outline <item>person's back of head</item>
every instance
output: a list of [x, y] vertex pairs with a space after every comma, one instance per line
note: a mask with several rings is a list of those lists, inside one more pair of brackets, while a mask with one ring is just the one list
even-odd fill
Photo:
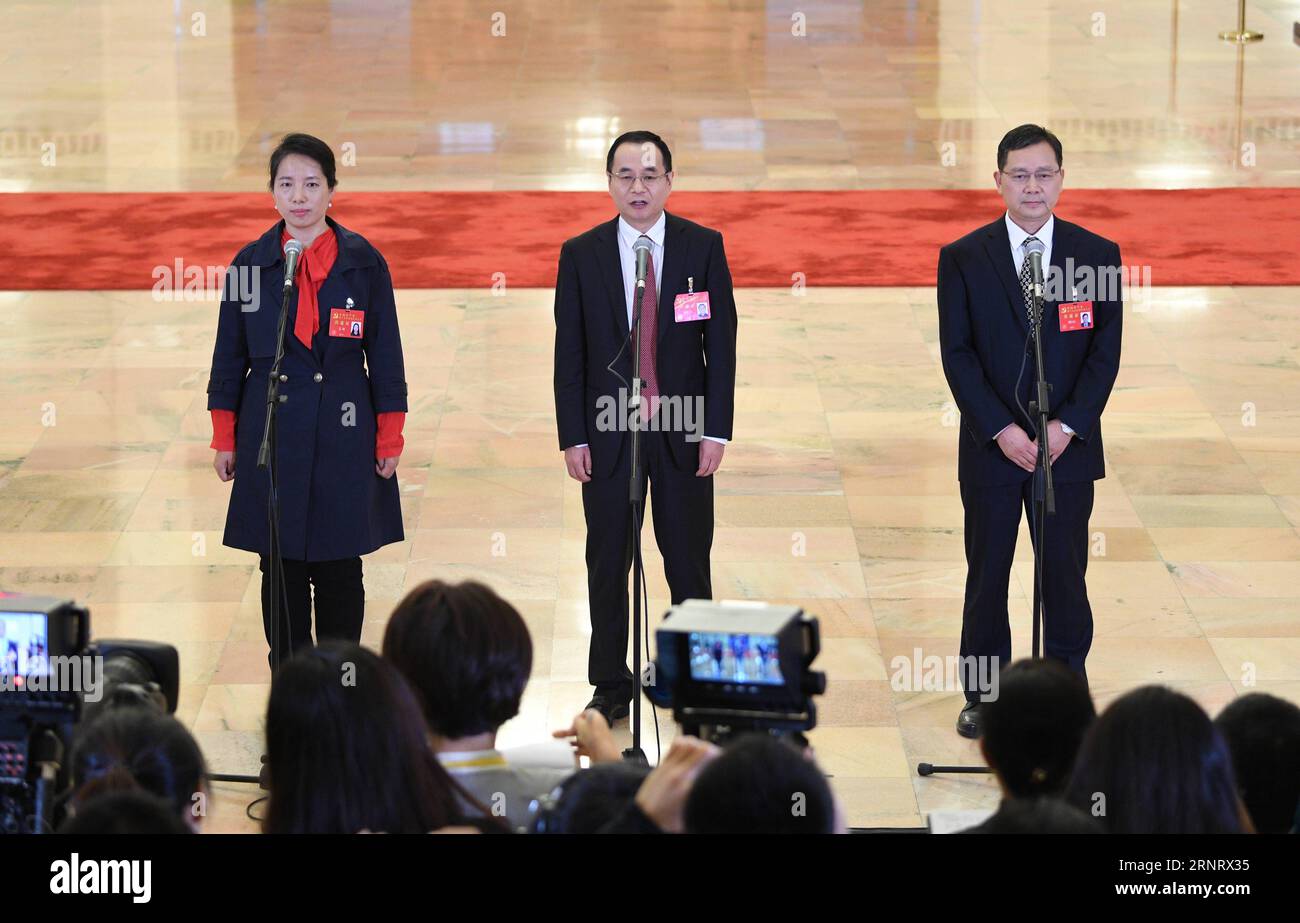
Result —
[[761, 734], [748, 734], [740, 737], [728, 745], [720, 755], [701, 770], [687, 798], [685, 810], [686, 833], [721, 834], [772, 833], [828, 834], [836, 831], [836, 812], [834, 798], [824, 774], [803, 750], [784, 740]]
[[269, 833], [428, 832], [458, 820], [453, 784], [430, 749], [415, 697], [395, 669], [371, 652], [353, 643], [333, 641], [298, 652], [275, 671], [265, 723], [270, 787], [264, 830]]
[[57, 833], [74, 835], [131, 834], [186, 834], [195, 832], [194, 828], [178, 815], [170, 801], [142, 790], [137, 790], [111, 792], [94, 797], [81, 805], [74, 814], [60, 825]]
[[997, 697], [982, 704], [982, 728], [981, 747], [987, 761], [997, 774], [1007, 796], [1018, 798], [1060, 793], [1066, 783], [1081, 741], [1095, 718], [1094, 705], [1084, 681], [1059, 662], [1047, 659], [1020, 660], [999, 672]]
[[962, 833], [991, 834], [1100, 834], [1105, 832], [1105, 827], [1090, 815], [1056, 797], [1007, 798], [1003, 800], [997, 812], [982, 824]]
[[1083, 740], [1067, 790], [1067, 801], [1104, 821], [1110, 833], [1243, 833], [1243, 817], [1227, 746], [1202, 708], [1187, 696], [1159, 685], [1136, 689], [1114, 701], [1098, 718]]
[[1296, 825], [1297, 811], [1300, 806], [1300, 707], [1278, 697], [1262, 693], [1252, 693], [1236, 699], [1221, 712], [1215, 722], [1231, 753], [1234, 771], [1242, 800], [1257, 832], [1262, 833], [1286, 833]]
[[529, 832], [545, 834], [594, 834], [620, 814], [634, 799], [649, 771], [648, 767], [628, 762], [594, 763], [591, 768], [575, 772], [547, 797], [538, 800], [538, 810], [530, 825]]
[[525, 622], [515, 608], [484, 584], [468, 581], [453, 585], [433, 579], [415, 588], [397, 605], [387, 625], [383, 643], [383, 657], [396, 666], [416, 694], [430, 731], [444, 740], [455, 740], [493, 732], [518, 713], [523, 692], [532, 668], [532, 642]]
[[78, 728], [73, 744], [71, 762], [73, 793], [71, 802], [72, 810], [103, 794], [139, 789], [165, 799], [179, 817], [194, 825], [206, 812], [207, 769], [200, 748], [188, 730], [174, 717], [146, 707], [126, 707], [103, 712], [93, 721]]

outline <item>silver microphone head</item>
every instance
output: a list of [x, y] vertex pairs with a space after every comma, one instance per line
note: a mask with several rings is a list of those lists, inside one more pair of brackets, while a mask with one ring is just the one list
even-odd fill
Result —
[[652, 242], [647, 236], [643, 235], [635, 239], [632, 248], [635, 260], [636, 284], [638, 289], [644, 288], [648, 270], [649, 260], [652, 254]]
[[1046, 248], [1042, 241], [1036, 238], [1025, 241], [1026, 258], [1030, 264], [1031, 274], [1037, 294], [1041, 298], [1041, 288], [1044, 276], [1042, 258]]
[[285, 269], [285, 275], [283, 284], [286, 291], [292, 288], [299, 259], [304, 249], [303, 245], [297, 238], [292, 238], [284, 244], [284, 250], [286, 262]]

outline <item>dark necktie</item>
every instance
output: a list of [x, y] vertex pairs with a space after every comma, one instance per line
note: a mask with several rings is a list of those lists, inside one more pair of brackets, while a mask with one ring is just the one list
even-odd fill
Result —
[[653, 259], [653, 247], [647, 253], [647, 268], [640, 326], [640, 375], [645, 383], [641, 392], [643, 399], [641, 414], [642, 422], [648, 421], [657, 408], [659, 393], [656, 364], [657, 350], [657, 319], [658, 315], [657, 292]]
[[1019, 280], [1025, 302], [1025, 306], [1027, 323], [1032, 327], [1033, 317], [1033, 287], [1030, 255], [1027, 248], [1030, 242], [1037, 242], [1037, 237], [1031, 236], [1026, 238], [1022, 246], [1025, 248], [1024, 257], [1021, 268]]

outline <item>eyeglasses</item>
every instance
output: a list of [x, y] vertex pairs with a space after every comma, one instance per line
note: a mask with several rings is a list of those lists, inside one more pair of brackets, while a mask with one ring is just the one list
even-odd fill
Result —
[[1031, 176], [1041, 185], [1045, 185], [1053, 180], [1060, 174], [1061, 170], [1059, 168], [1052, 171], [1038, 171], [1031, 173], [1023, 171], [1018, 171], [1001, 174], [1016, 185], [1022, 185], [1026, 184]]
[[638, 175], [619, 172], [606, 174], [624, 188], [631, 188], [639, 178], [646, 189], [652, 189], [665, 178], [666, 174], [660, 173], [646, 173]]

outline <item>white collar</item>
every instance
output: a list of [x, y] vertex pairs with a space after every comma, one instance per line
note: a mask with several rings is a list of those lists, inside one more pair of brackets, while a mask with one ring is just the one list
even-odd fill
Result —
[[436, 754], [437, 758], [444, 768], [453, 773], [474, 772], [508, 767], [505, 756], [499, 750], [493, 749], [470, 751], [444, 751]]
[[[1010, 241], [1013, 250], [1019, 250], [1023, 245], [1026, 239], [1031, 235], [1012, 220], [1008, 211], [1004, 217]], [[1054, 228], [1054, 214], [1052, 214], [1041, 228], [1033, 235], [1047, 247], [1050, 248], [1052, 244]]]
[[[644, 233], [657, 247], [662, 248], [666, 229], [666, 212], [662, 212], [654, 225]], [[634, 228], [620, 215], [618, 219], [618, 233], [624, 244], [630, 248], [635, 241], [643, 234]]]

